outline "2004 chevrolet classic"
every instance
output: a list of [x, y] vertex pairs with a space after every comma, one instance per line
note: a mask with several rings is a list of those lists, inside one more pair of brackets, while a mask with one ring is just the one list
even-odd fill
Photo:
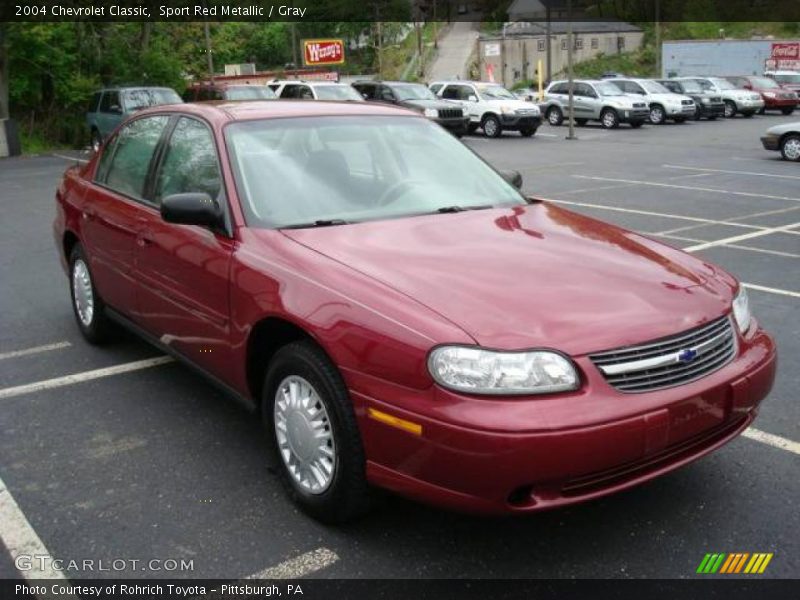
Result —
[[351, 518], [368, 508], [371, 485], [454, 509], [486, 513], [521, 513], [565, 505], [622, 490], [682, 466], [724, 445], [750, 425], [773, 382], [776, 364], [775, 344], [751, 315], [745, 290], [721, 268], [645, 237], [519, 194], [517, 176], [498, 173], [445, 131], [412, 111], [366, 103], [273, 101], [160, 107], [142, 111], [123, 123], [88, 164], [67, 170], [58, 189], [54, 235], [67, 274], [78, 328], [91, 343], [106, 341], [121, 322], [164, 350], [194, 365], [262, 415], [288, 493], [308, 514], [331, 523]]

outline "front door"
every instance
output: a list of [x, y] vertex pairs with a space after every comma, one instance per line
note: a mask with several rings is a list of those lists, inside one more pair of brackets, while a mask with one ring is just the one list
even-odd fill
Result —
[[221, 379], [227, 379], [229, 375], [228, 365], [230, 312], [229, 297], [229, 271], [234, 242], [226, 231], [214, 231], [205, 227], [167, 223], [161, 217], [159, 210], [161, 199], [172, 194], [196, 192], [205, 192], [227, 211], [227, 202], [221, 180], [218, 156], [213, 135], [206, 123], [198, 119], [182, 116], [177, 119], [155, 173], [152, 194], [153, 208], [142, 216], [136, 246], [136, 273], [139, 280], [137, 305], [146, 328], [160, 340]]

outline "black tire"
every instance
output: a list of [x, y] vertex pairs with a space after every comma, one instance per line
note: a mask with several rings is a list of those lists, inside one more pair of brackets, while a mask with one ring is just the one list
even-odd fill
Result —
[[91, 132], [90, 146], [93, 152], [97, 152], [102, 144], [102, 137], [97, 129], [93, 128]]
[[560, 108], [553, 106], [547, 110], [546, 115], [548, 122], [551, 126], [559, 126], [563, 123], [564, 119], [564, 115]]
[[616, 129], [619, 125], [619, 119], [618, 115], [615, 110], [610, 108], [606, 108], [601, 111], [600, 117], [600, 121], [604, 129]]
[[792, 115], [795, 109], [794, 107], [785, 107], [781, 109], [782, 114], [786, 116]]
[[580, 118], [582, 119], [575, 119], [575, 121], [577, 125], [582, 127], [586, 125], [588, 121], [588, 119]]
[[738, 111], [736, 104], [731, 100], [724, 100], [725, 107], [725, 111], [724, 116], [727, 118], [734, 118]]
[[714, 121], [717, 120], [717, 116], [715, 115], [711, 115], [706, 118], [710, 121]]
[[637, 129], [642, 127], [643, 123], [643, 121], [631, 121], [630, 124], [631, 128]]
[[666, 112], [663, 106], [655, 104], [650, 107], [650, 122], [654, 125], [663, 125], [666, 121]]
[[527, 127], [526, 128], [522, 128], [519, 132], [522, 137], [533, 137], [537, 130], [537, 128], [531, 127]]
[[[94, 345], [99, 345], [107, 342], [113, 338], [116, 331], [115, 325], [106, 315], [104, 302], [96, 290], [89, 266], [89, 262], [80, 244], [76, 244], [72, 249], [69, 259], [69, 279], [71, 302], [76, 322], [83, 337], [90, 343]], [[92, 305], [91, 316], [86, 320], [81, 316], [75, 288], [76, 282], [76, 277], [75, 273], [77, 268], [84, 268], [88, 278], [88, 289], [91, 294]]]
[[796, 162], [800, 162], [800, 135], [796, 134], [789, 134], [780, 141], [780, 149], [782, 157], [786, 160]]
[[742, 115], [745, 118], [752, 118], [754, 114], [753, 112], [743, 112]]
[[762, 107], [758, 112], [759, 115], [764, 115], [766, 112], [766, 106], [764, 107]]
[[470, 134], [474, 134], [477, 130], [479, 127], [479, 125], [475, 123], [470, 122], [467, 126], [467, 133]]
[[498, 117], [492, 115], [488, 115], [482, 120], [481, 127], [483, 130], [485, 135], [490, 138], [499, 138], [502, 134], [502, 126]]
[[685, 117], [676, 117], [673, 119], [676, 124], [681, 124], [685, 123], [686, 119]]
[[[274, 449], [278, 473], [290, 499], [307, 514], [324, 523], [342, 523], [365, 514], [370, 509], [370, 489], [366, 479], [366, 460], [353, 407], [340, 373], [321, 348], [309, 340], [304, 340], [288, 344], [276, 352], [268, 367], [263, 388], [262, 413], [265, 429]], [[279, 452], [275, 426], [274, 406], [278, 385], [291, 375], [301, 377], [313, 386], [326, 410], [336, 451], [336, 460], [330, 485], [321, 493], [312, 493], [302, 488], [293, 478]]]

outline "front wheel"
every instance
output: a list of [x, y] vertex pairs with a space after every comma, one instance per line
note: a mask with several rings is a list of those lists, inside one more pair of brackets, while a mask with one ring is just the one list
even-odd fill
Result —
[[490, 115], [485, 117], [482, 124], [482, 127], [485, 135], [490, 138], [495, 138], [499, 137], [502, 133], [502, 127], [498, 118], [494, 115]]
[[619, 119], [617, 113], [612, 109], [604, 109], [600, 116], [600, 120], [603, 127], [607, 129], [613, 129], [619, 127]]
[[655, 125], [660, 125], [664, 123], [666, 119], [666, 115], [665, 111], [663, 107], [659, 105], [653, 105], [650, 109], [650, 122]]
[[724, 103], [725, 104], [724, 115], [727, 118], [732, 118], [736, 116], [737, 110], [736, 104], [730, 100], [725, 100]]
[[297, 341], [289, 344], [278, 350], [269, 365], [265, 380], [262, 402], [264, 426], [278, 456], [280, 478], [291, 500], [312, 517], [325, 523], [342, 523], [367, 512], [370, 502], [370, 495], [365, 473], [366, 461], [353, 407], [340, 373], [321, 348], [310, 341]]
[[782, 114], [786, 116], [792, 115], [794, 111], [794, 107], [786, 107], [781, 109]]
[[559, 126], [563, 123], [564, 119], [563, 112], [557, 107], [553, 106], [547, 111], [546, 115], [548, 122], [551, 126]]
[[113, 336], [114, 326], [105, 313], [105, 305], [96, 290], [89, 267], [88, 261], [80, 245], [76, 244], [70, 255], [70, 288], [73, 311], [79, 328], [84, 338], [91, 344], [101, 344], [107, 341]]
[[793, 134], [784, 138], [781, 142], [780, 148], [782, 157], [786, 160], [800, 162], [800, 135]]

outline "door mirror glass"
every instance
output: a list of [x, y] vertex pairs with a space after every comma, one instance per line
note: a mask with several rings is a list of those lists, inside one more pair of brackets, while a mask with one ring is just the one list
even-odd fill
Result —
[[521, 189], [523, 183], [523, 179], [521, 173], [516, 170], [502, 170], [498, 173], [509, 183], [517, 189]]
[[218, 203], [205, 192], [191, 192], [174, 194], [164, 197], [161, 202], [161, 215], [163, 220], [170, 223], [214, 227], [222, 224], [222, 215]]

